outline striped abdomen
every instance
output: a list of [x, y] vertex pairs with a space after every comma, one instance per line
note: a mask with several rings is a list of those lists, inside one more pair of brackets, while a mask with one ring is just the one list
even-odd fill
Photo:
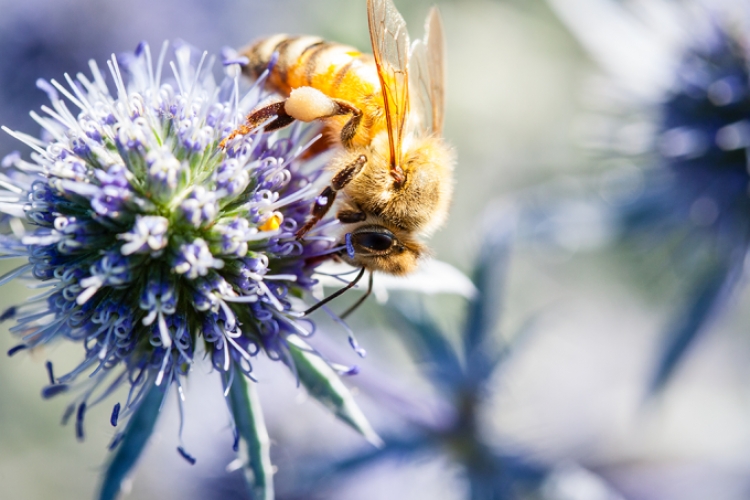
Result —
[[[292, 89], [303, 86], [314, 87], [329, 96], [347, 101], [363, 111], [363, 121], [358, 130], [354, 143], [369, 144], [373, 136], [385, 128], [384, 107], [376, 66], [371, 55], [361, 53], [352, 47], [310, 36], [273, 35], [255, 42], [242, 52], [250, 61], [243, 71], [254, 80], [267, 68], [274, 53], [278, 53], [278, 58], [269, 75], [266, 86], [287, 97]], [[348, 117], [335, 117], [329, 120], [330, 124], [339, 129], [347, 121]]]

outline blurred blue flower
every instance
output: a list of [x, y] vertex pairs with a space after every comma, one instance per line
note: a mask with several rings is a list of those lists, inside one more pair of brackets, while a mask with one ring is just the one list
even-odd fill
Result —
[[[388, 405], [394, 401], [393, 394], [380, 393], [388, 410], [406, 419], [405, 429], [384, 435], [384, 447], [369, 450], [313, 468], [310, 483], [302, 483], [301, 493], [285, 492], [285, 498], [327, 498], [317, 490], [331, 486], [321, 482], [339, 478], [384, 460], [415, 461], [426, 458], [445, 457], [459, 466], [468, 485], [469, 498], [478, 500], [527, 498], [527, 494], [540, 491], [549, 471], [547, 467], [527, 457], [519, 450], [498, 446], [488, 425], [485, 403], [492, 397], [496, 373], [513, 348], [496, 335], [501, 309], [502, 295], [509, 255], [509, 232], [506, 228], [496, 232], [483, 243], [481, 255], [472, 277], [478, 291], [470, 301], [460, 346], [455, 346], [446, 334], [424, 310], [420, 303], [404, 297], [392, 303], [391, 315], [400, 337], [405, 340], [416, 362], [440, 395], [440, 402], [427, 413], [409, 404], [413, 398], [400, 396], [398, 404]], [[311, 463], [321, 463], [320, 458]], [[311, 462], [308, 456], [303, 462]]]
[[[320, 158], [302, 158], [310, 139], [304, 128], [296, 127], [286, 137], [258, 132], [232, 141], [224, 152], [216, 146], [261, 98], [262, 80], [247, 92], [240, 89], [238, 62], [228, 53], [225, 62], [227, 77], [217, 85], [212, 74], [213, 58], [182, 43], [174, 44], [171, 61], [166, 42], [154, 65], [148, 44], [107, 61], [108, 73], [90, 62], [91, 75], [65, 76], [66, 83], [38, 81], [52, 102], [42, 116], [31, 114], [45, 131], [41, 139], [5, 129], [33, 150], [30, 161], [9, 154], [0, 178], [0, 208], [14, 230], [0, 239], [0, 254], [26, 261], [0, 279], [0, 284], [23, 277], [42, 293], [6, 311], [1, 319], [16, 321], [11, 329], [22, 341], [10, 354], [66, 339], [84, 347], [84, 359], [70, 372], [58, 375], [48, 361], [49, 385], [41, 392], [45, 398], [64, 393], [76, 394], [63, 419], [75, 418], [77, 437], [83, 439], [85, 412], [124, 386], [128, 395], [112, 407], [111, 424], [119, 428], [109, 448], [116, 450], [104, 475], [100, 498], [114, 498], [146, 443], [168, 391], [173, 388], [182, 402], [184, 381], [198, 357], [207, 357], [223, 378], [225, 393], [234, 421], [235, 446], [256, 498], [271, 499], [273, 492], [268, 438], [252, 380], [253, 358], [261, 352], [288, 365], [310, 392], [371, 441], [378, 440], [335, 371], [303, 341], [315, 328], [301, 313], [316, 281], [313, 275], [319, 263], [341, 249], [331, 232], [336, 223], [319, 224], [303, 242], [295, 240], [295, 231], [307, 216], [324, 163]], [[181, 444], [177, 451], [191, 464], [196, 461]]]
[[750, 240], [750, 178], [747, 149], [750, 144], [750, 82], [748, 46], [750, 39], [750, 6], [741, 2], [667, 1], [549, 0], [550, 4], [609, 75], [596, 92], [601, 107], [590, 140], [608, 160], [616, 159], [627, 167], [607, 178], [602, 196], [610, 204], [608, 218], [621, 238], [638, 240], [650, 254], [667, 251], [670, 265], [687, 284], [685, 302], [671, 323], [649, 390], [656, 391], [663, 387], [690, 346], [738, 288]]

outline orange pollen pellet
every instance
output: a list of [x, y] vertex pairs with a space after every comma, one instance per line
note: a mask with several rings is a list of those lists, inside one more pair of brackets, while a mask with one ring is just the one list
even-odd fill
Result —
[[279, 229], [282, 219], [279, 214], [274, 214], [266, 220], [259, 228], [260, 231], [274, 231]]

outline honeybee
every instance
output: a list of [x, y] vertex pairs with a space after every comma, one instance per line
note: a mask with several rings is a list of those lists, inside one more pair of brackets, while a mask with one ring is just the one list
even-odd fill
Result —
[[441, 137], [444, 112], [444, 41], [441, 17], [436, 7], [432, 8], [426, 20], [424, 38], [411, 44], [404, 19], [390, 0], [367, 0], [367, 13], [373, 55], [364, 54], [352, 47], [309, 36], [274, 35], [257, 41], [242, 51], [249, 61], [242, 72], [255, 80], [270, 66], [265, 85], [285, 98], [252, 111], [244, 123], [221, 142], [223, 148], [234, 136], [246, 134], [265, 123], [265, 131], [280, 129], [296, 120], [306, 122], [322, 120], [325, 138], [338, 148], [328, 167], [334, 174], [331, 182], [316, 199], [309, 219], [296, 235], [302, 239], [326, 214], [339, 196], [337, 218], [343, 225], [341, 260], [361, 269], [358, 279], [367, 270], [403, 275], [414, 270], [420, 257], [429, 252], [418, 237], [430, 234], [445, 222], [452, 193], [453, 153]]

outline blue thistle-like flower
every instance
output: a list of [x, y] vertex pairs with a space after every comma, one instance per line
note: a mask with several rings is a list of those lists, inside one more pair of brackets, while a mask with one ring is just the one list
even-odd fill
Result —
[[606, 79], [605, 101], [597, 120], [597, 129], [590, 139], [606, 157], [630, 165], [623, 175], [611, 175], [602, 194], [607, 203], [608, 220], [623, 239], [644, 243], [648, 253], [667, 252], [670, 266], [687, 284], [686, 302], [671, 324], [650, 388], [653, 392], [662, 388], [693, 341], [736, 291], [750, 244], [750, 174], [748, 168], [750, 137], [750, 80], [748, 46], [750, 39], [749, 11], [746, 4], [696, 1], [681, 4], [656, 0], [648, 5], [631, 2], [618, 3], [610, 0], [548, 0], [591, 53], [614, 78]]
[[[166, 64], [169, 44], [165, 44], [154, 66], [148, 44], [107, 62], [112, 85], [93, 61], [90, 75], [65, 76], [68, 86], [40, 80], [39, 87], [48, 93], [52, 106], [43, 108], [46, 116], [32, 115], [45, 131], [41, 140], [5, 129], [34, 150], [29, 161], [10, 155], [0, 176], [0, 209], [10, 220], [22, 220], [27, 227], [1, 237], [0, 254], [27, 260], [0, 279], [1, 284], [20, 277], [36, 282], [43, 293], [7, 310], [1, 318], [16, 320], [12, 330], [22, 341], [10, 354], [64, 339], [82, 344], [85, 359], [69, 373], [55, 375], [49, 362], [50, 385], [41, 392], [45, 398], [69, 391], [76, 394], [65, 419], [75, 416], [77, 436], [83, 438], [85, 411], [122, 386], [129, 386], [126, 400], [115, 405], [110, 420], [115, 427], [130, 416], [127, 426], [115, 435], [111, 448], [120, 447], [106, 472], [101, 498], [113, 498], [148, 438], [167, 390], [175, 387], [182, 398], [182, 384], [197, 357], [205, 355], [222, 376], [235, 423], [236, 448], [245, 449], [257, 498], [272, 498], [268, 440], [252, 384], [246, 384], [243, 375], [252, 379], [253, 359], [260, 352], [287, 363], [307, 388], [372, 441], [378, 440], [334, 371], [301, 340], [315, 331], [313, 322], [300, 317], [305, 305], [303, 299], [317, 282], [313, 276], [318, 263], [337, 250], [330, 224], [321, 224], [302, 242], [293, 235], [308, 214], [324, 161], [303, 158], [307, 130], [294, 126], [288, 136], [257, 132], [234, 140], [224, 152], [216, 146], [261, 98], [262, 81], [243, 96], [236, 61], [225, 61], [228, 76], [217, 85], [211, 71], [213, 60], [182, 43], [174, 46], [174, 59]], [[194, 460], [181, 445], [178, 452], [190, 462]]]
[[384, 435], [384, 446], [376, 450], [367, 450], [327, 462], [306, 457], [305, 463], [313, 464], [308, 483], [291, 498], [327, 498], [328, 482], [385, 460], [420, 461], [426, 458], [443, 457], [457, 464], [466, 483], [467, 499], [504, 499], [537, 498], [552, 468], [531, 458], [517, 447], [503, 449], [493, 442], [483, 414], [493, 391], [494, 377], [511, 354], [512, 346], [499, 338], [496, 331], [501, 316], [504, 286], [510, 254], [510, 224], [503, 220], [487, 234], [472, 278], [476, 288], [467, 308], [467, 312], [458, 347], [451, 341], [452, 335], [448, 335], [424, 309], [420, 303], [403, 299], [395, 302], [390, 315], [396, 324], [396, 328], [429, 382], [440, 396], [440, 402], [426, 411], [409, 396], [392, 397], [396, 392], [385, 391], [384, 404], [398, 400], [393, 410], [404, 418], [405, 425], [393, 433]]
[[[735, 33], [717, 20], [709, 25], [711, 31], [687, 46], [677, 65], [672, 86], [657, 105], [655, 145], [651, 151], [652, 161], [662, 169], [658, 174], [666, 176], [665, 189], [671, 190], [653, 203], [662, 205], [647, 210], [660, 210], [673, 219], [675, 224], [688, 224], [693, 231], [707, 234], [720, 246], [719, 251], [729, 251], [738, 245], [746, 246], [750, 232], [750, 175], [748, 171], [747, 147], [750, 143], [750, 78], [743, 32]], [[634, 220], [645, 214], [636, 212], [631, 215]], [[641, 221], [631, 220], [635, 225]]]

